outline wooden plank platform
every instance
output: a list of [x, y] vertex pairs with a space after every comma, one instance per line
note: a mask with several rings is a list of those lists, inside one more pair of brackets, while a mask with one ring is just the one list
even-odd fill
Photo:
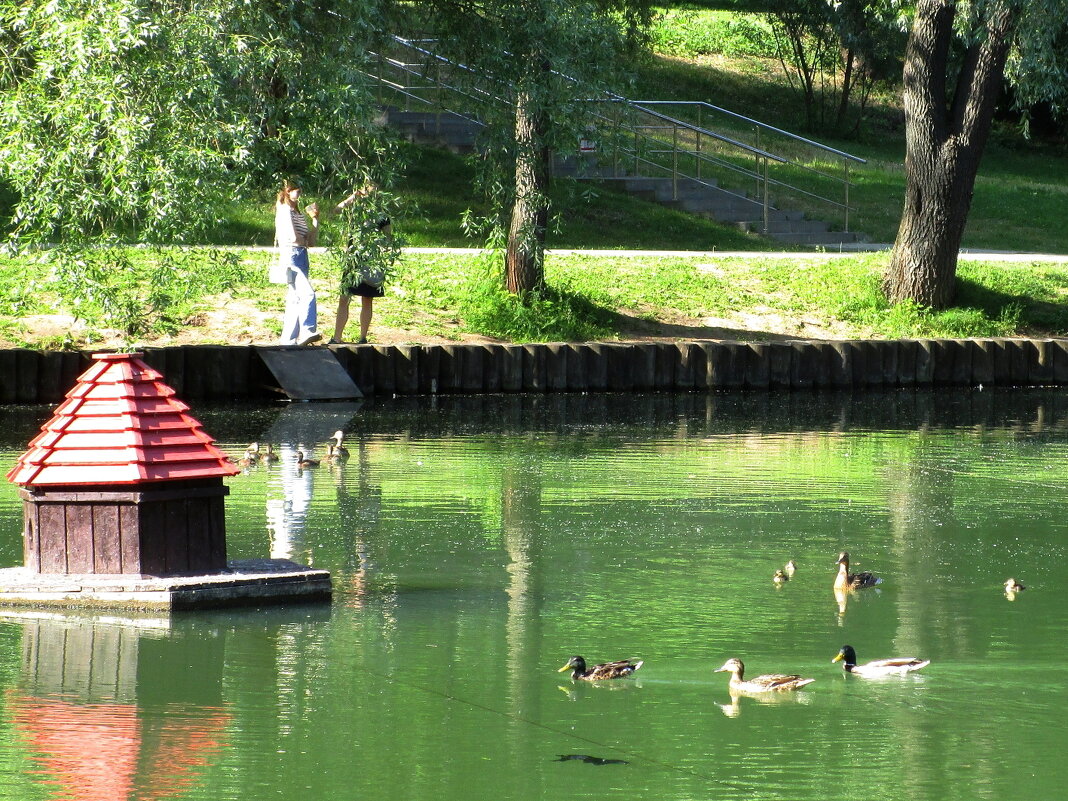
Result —
[[316, 347], [261, 347], [255, 349], [277, 382], [282, 393], [294, 400], [303, 401], [326, 400], [350, 400], [363, 398], [363, 394], [333, 353], [328, 348]]

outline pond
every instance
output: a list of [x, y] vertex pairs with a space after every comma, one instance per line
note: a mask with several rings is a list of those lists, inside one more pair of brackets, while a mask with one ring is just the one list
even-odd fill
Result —
[[[330, 604], [154, 617], [81, 612], [0, 612], [0, 796], [15, 799], [417, 799], [752, 799], [1057, 797], [1068, 779], [1063, 713], [1068, 701], [1065, 490], [1068, 486], [1068, 395], [1054, 391], [949, 393], [481, 397], [192, 410], [235, 459], [249, 441], [272, 442], [282, 461], [255, 465], [228, 481], [229, 557], [283, 556], [332, 571], [336, 595]], [[744, 660], [748, 673], [795, 672], [816, 680], [798, 693], [731, 697], [727, 674], [713, 672], [732, 656]], [[830, 660], [848, 642], [861, 660], [913, 654], [932, 661], [919, 673], [873, 681], [850, 676]], [[6, 406], [0, 465], [5, 473], [52, 410]], [[558, 669], [577, 653], [592, 663], [629, 657], [645, 660], [633, 677], [605, 683], [574, 682]], [[21, 564], [21, 508], [15, 487], [0, 486], [0, 564]], [[831, 587], [840, 550], [882, 578], [880, 585], [837, 598]], [[311, 443], [317, 456], [335, 429], [345, 430], [349, 461], [297, 471], [294, 451]], [[794, 578], [777, 587], [771, 574], [793, 558]], [[1002, 586], [1011, 575], [1029, 587], [1010, 600]]]

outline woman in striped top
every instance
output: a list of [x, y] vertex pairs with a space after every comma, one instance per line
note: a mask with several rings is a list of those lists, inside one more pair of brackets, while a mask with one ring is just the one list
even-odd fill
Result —
[[308, 247], [314, 246], [317, 239], [319, 220], [318, 206], [313, 203], [307, 206], [304, 213], [300, 212], [297, 205], [301, 192], [300, 185], [293, 181], [285, 180], [278, 194], [276, 208], [276, 240], [279, 250], [279, 259], [285, 265], [288, 288], [280, 342], [284, 345], [308, 345], [320, 340], [321, 336], [317, 330], [317, 305], [315, 292], [310, 282], [309, 273]]

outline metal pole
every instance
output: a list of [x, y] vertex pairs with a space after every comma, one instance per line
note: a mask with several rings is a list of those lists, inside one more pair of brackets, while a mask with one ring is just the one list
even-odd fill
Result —
[[672, 178], [672, 185], [673, 191], [672, 196], [672, 200], [678, 200], [678, 126], [674, 123], [673, 126]]
[[768, 179], [769, 161], [766, 156], [764, 159], [764, 178], [763, 201], [763, 231], [765, 235], [769, 233], [769, 186]]
[[844, 161], [845, 183], [845, 224], [844, 228], [845, 232], [849, 232], [850, 191], [849, 161]]

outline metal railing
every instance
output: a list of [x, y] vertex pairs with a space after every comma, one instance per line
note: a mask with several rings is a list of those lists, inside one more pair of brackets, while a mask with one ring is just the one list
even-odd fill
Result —
[[[700, 101], [632, 101], [615, 94], [585, 100], [592, 105], [590, 138], [596, 140], [596, 159], [611, 158], [611, 171], [597, 173], [605, 180], [639, 177], [669, 177], [672, 199], [678, 200], [683, 186], [715, 187], [740, 201], [760, 203], [766, 233], [771, 211], [789, 196], [821, 214], [829, 209], [841, 215], [845, 232], [850, 227], [850, 165], [866, 163], [864, 159], [719, 107]], [[379, 87], [380, 100], [407, 110], [415, 108], [435, 113], [439, 127], [443, 117], [454, 116], [479, 125], [488, 106], [511, 106], [512, 87], [435, 52], [433, 39], [408, 39], [394, 35], [373, 55], [366, 75]]]

